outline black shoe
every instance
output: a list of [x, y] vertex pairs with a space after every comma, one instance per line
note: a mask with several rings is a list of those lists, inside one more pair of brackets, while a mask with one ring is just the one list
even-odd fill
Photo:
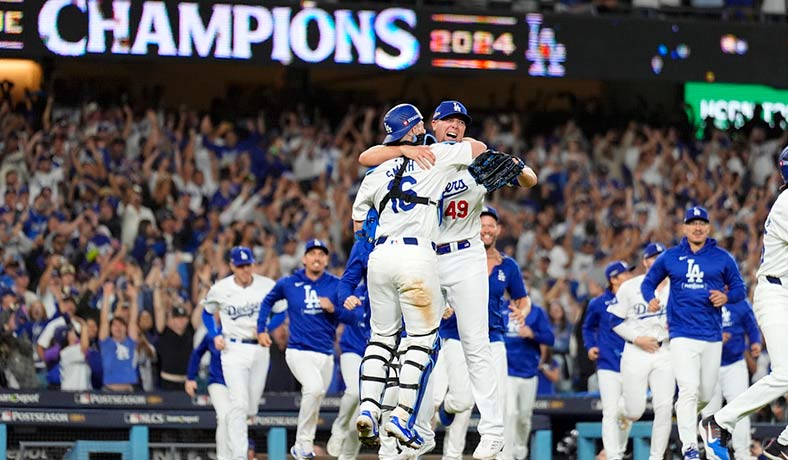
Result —
[[763, 446], [763, 452], [766, 457], [772, 460], [788, 460], [788, 446], [783, 445], [778, 442], [776, 438], [772, 438], [766, 442]]

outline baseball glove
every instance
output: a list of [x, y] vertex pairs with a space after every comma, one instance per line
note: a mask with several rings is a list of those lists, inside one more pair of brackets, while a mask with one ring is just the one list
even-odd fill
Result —
[[475, 158], [473, 162], [468, 166], [469, 173], [473, 176], [477, 183], [485, 187], [489, 193], [507, 185], [515, 185], [517, 177], [525, 166], [525, 163], [519, 158], [509, 154], [490, 149], [488, 149]]

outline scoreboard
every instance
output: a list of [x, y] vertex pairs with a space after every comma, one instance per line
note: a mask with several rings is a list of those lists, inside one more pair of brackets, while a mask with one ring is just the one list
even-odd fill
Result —
[[545, 14], [487, 14], [432, 8], [409, 8], [394, 6], [366, 6], [319, 5], [305, 1], [299, 3], [202, 0], [198, 1], [106, 0], [0, 0], [0, 57], [147, 59], [196, 60], [203, 59], [300, 66], [360, 66], [387, 71], [440, 72], [498, 72], [549, 78], [731, 82], [757, 82], [780, 86], [788, 82], [788, 24], [749, 24], [703, 21], [673, 21], [642, 18]]

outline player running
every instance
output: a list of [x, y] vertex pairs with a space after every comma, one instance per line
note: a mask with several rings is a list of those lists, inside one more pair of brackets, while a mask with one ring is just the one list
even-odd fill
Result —
[[[657, 288], [655, 295], [659, 300], [660, 310], [650, 311], [640, 289], [644, 276], [640, 275], [623, 282], [616, 293], [616, 301], [608, 307], [614, 332], [626, 341], [620, 361], [620, 370], [624, 402], [623, 415], [631, 421], [639, 420], [646, 409], [647, 389], [651, 389], [654, 415], [649, 460], [661, 460], [667, 447], [672, 426], [672, 408], [675, 384], [670, 357], [667, 324], [665, 309], [669, 293], [669, 283], [666, 279]], [[659, 243], [649, 243], [644, 250], [642, 263], [647, 272], [656, 259], [666, 248]]]
[[[255, 336], [260, 302], [274, 286], [274, 280], [253, 273], [254, 255], [248, 247], [236, 246], [230, 250], [230, 264], [233, 274], [218, 281], [211, 287], [203, 301], [203, 321], [216, 349], [221, 353], [221, 365], [229, 397], [229, 409], [227, 413], [227, 436], [230, 446], [230, 459], [235, 460], [246, 460], [248, 447], [247, 416], [257, 414], [259, 402], [265, 386], [270, 359], [270, 349], [259, 346]], [[215, 312], [219, 314], [221, 325], [221, 333], [214, 319]]]

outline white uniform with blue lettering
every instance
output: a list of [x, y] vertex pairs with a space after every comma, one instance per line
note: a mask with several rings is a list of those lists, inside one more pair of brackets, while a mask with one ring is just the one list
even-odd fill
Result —
[[[737, 422], [751, 413], [788, 392], [788, 313], [788, 191], [782, 191], [773, 205], [766, 220], [761, 264], [757, 272], [758, 281], [754, 292], [753, 310], [767, 347], [771, 361], [771, 373], [760, 379], [749, 388], [715, 414], [714, 418], [718, 424], [732, 433]], [[782, 445], [788, 445], [788, 427], [778, 436], [778, 442]]]
[[643, 336], [652, 337], [663, 344], [656, 353], [650, 353], [629, 341], [625, 344], [621, 359], [622, 392], [624, 400], [623, 415], [633, 421], [640, 419], [646, 409], [647, 389], [651, 388], [653, 409], [655, 414], [652, 430], [652, 438], [649, 460], [657, 460], [662, 459], [668, 444], [672, 423], [672, 407], [675, 384], [671, 362], [668, 340], [667, 319], [665, 310], [669, 294], [669, 283], [657, 288], [655, 294], [663, 308], [656, 312], [650, 312], [640, 290], [644, 275], [640, 275], [622, 283], [616, 294], [617, 301], [608, 307], [608, 312], [624, 320], [624, 325], [639, 337]]
[[[443, 357], [448, 359], [448, 369], [467, 369], [470, 379], [472, 398], [468, 394], [456, 395], [449, 391], [444, 401], [444, 406], [449, 413], [460, 413], [471, 409], [475, 400], [480, 414], [478, 432], [483, 435], [503, 438], [503, 413], [500, 403], [505, 387], [495, 377], [501, 375], [495, 366], [488, 333], [488, 289], [487, 256], [480, 237], [481, 225], [481, 215], [487, 190], [476, 182], [468, 171], [464, 170], [455, 174], [443, 191], [440, 231], [438, 242], [438, 266], [442, 289], [445, 294], [447, 303], [454, 309], [465, 363], [450, 362], [463, 356], [444, 352]], [[505, 348], [500, 346], [499, 361], [505, 363]]]
[[[368, 344], [362, 369], [360, 414], [366, 411], [379, 418], [381, 410], [379, 400], [387, 374], [385, 359], [390, 359], [397, 342], [403, 317], [408, 337], [403, 338], [407, 352], [402, 358], [403, 363], [399, 378], [398, 406], [392, 413], [413, 427], [418, 406], [424, 386], [420, 382], [424, 373], [431, 370], [431, 355], [426, 350], [434, 350], [444, 302], [441, 294], [434, 243], [439, 237], [437, 204], [451, 176], [472, 161], [472, 151], [469, 143], [446, 144], [441, 142], [430, 146], [436, 157], [436, 164], [430, 170], [422, 170], [412, 160], [403, 175], [402, 191], [428, 198], [434, 203], [426, 205], [406, 202], [399, 199], [391, 199], [380, 213], [377, 231], [377, 245], [369, 257], [368, 279], [371, 314], [370, 323], [372, 335], [369, 344], [380, 343], [389, 349]], [[378, 208], [402, 163], [401, 157], [383, 163], [364, 178], [353, 206], [353, 221], [364, 221], [370, 208]], [[384, 359], [366, 359], [375, 356]]]
[[[265, 386], [270, 360], [270, 349], [257, 345], [257, 322], [260, 303], [273, 287], [275, 283], [272, 279], [255, 274], [252, 279], [252, 283], [247, 287], [240, 286], [234, 280], [234, 274], [218, 281], [212, 286], [203, 302], [203, 306], [208, 313], [219, 312], [223, 336], [226, 344], [221, 353], [222, 368], [230, 398], [230, 409], [227, 416], [228, 434], [233, 459], [246, 458], [248, 447], [247, 426], [246, 419], [248, 415], [255, 415]], [[286, 304], [279, 304], [275, 311], [284, 311]]]

